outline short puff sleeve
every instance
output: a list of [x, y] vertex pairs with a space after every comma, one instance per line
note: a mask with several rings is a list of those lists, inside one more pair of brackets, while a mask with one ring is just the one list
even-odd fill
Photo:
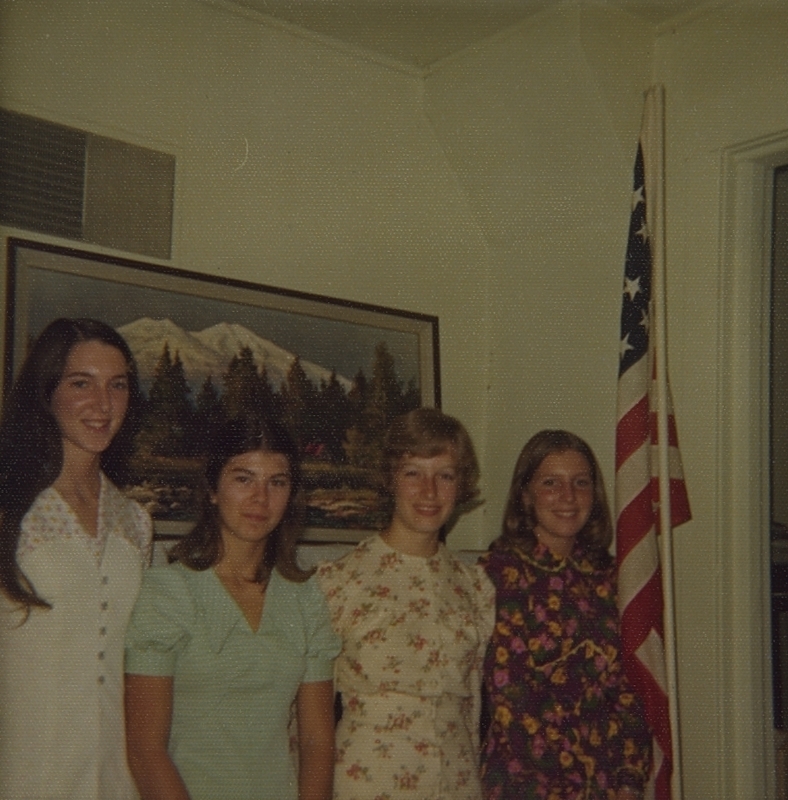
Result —
[[178, 655], [187, 645], [196, 611], [191, 595], [180, 571], [171, 567], [154, 567], [145, 572], [142, 585], [126, 632], [125, 655], [125, 669], [126, 673], [154, 676], [170, 676], [174, 674]]
[[307, 683], [333, 680], [333, 666], [334, 660], [341, 650], [341, 640], [332, 629], [328, 606], [325, 598], [313, 575], [305, 582], [300, 584], [283, 581], [285, 591], [293, 594], [291, 609], [298, 611], [302, 628], [306, 637], [306, 658], [305, 671], [302, 682]]

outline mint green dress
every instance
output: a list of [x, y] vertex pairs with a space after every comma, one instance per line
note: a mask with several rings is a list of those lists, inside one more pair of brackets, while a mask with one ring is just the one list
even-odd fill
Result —
[[261, 623], [256, 632], [251, 629], [241, 611], [212, 569], [198, 572], [177, 564], [147, 570], [126, 636], [126, 673], [173, 677], [173, 710], [169, 752], [193, 800], [297, 800], [298, 790], [295, 765], [289, 751], [288, 727], [291, 704], [301, 683], [325, 681], [333, 678], [333, 661], [341, 646], [331, 627], [325, 599], [312, 578], [303, 583], [290, 582], [274, 571], [268, 584]]

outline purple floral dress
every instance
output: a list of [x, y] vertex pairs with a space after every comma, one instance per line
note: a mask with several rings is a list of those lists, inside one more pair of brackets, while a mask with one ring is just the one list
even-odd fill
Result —
[[599, 569], [577, 548], [570, 558], [558, 559], [540, 543], [531, 555], [514, 546], [498, 546], [480, 560], [497, 591], [496, 626], [485, 658], [484, 675], [489, 725], [482, 751], [482, 777], [485, 800], [610, 800], [622, 784], [642, 789], [651, 764], [651, 734], [643, 719], [642, 707], [625, 678], [619, 652], [619, 631], [614, 564]]

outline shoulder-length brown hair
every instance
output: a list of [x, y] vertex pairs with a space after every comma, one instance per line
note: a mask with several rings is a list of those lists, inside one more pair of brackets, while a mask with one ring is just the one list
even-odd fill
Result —
[[223, 556], [223, 551], [218, 508], [211, 501], [211, 495], [216, 493], [222, 471], [231, 458], [250, 452], [258, 451], [285, 455], [290, 469], [291, 491], [283, 517], [278, 526], [267, 536], [264, 554], [256, 574], [256, 582], [263, 583], [268, 579], [274, 567], [287, 579], [297, 582], [305, 581], [311, 573], [302, 570], [297, 563], [297, 545], [302, 519], [301, 474], [296, 446], [286, 429], [279, 423], [261, 416], [252, 415], [232, 419], [221, 427], [217, 433], [205, 468], [201, 512], [195, 527], [168, 552], [168, 562], [179, 561], [191, 569], [203, 571], [217, 564]]
[[538, 543], [535, 532], [536, 520], [532, 508], [525, 505], [523, 494], [541, 464], [548, 455], [574, 450], [584, 456], [590, 467], [593, 486], [594, 499], [589, 519], [577, 536], [577, 542], [591, 553], [595, 553], [604, 559], [613, 538], [613, 526], [600, 466], [590, 446], [577, 435], [563, 430], [543, 430], [533, 436], [524, 446], [516, 462], [506, 504], [501, 535], [496, 545], [517, 545], [530, 554]]
[[389, 426], [384, 444], [381, 474], [381, 486], [389, 496], [393, 495], [394, 477], [404, 457], [409, 456], [429, 458], [448, 452], [454, 454], [458, 478], [457, 505], [466, 503], [478, 496], [479, 466], [470, 436], [460, 421], [437, 409], [421, 407], [395, 418]]

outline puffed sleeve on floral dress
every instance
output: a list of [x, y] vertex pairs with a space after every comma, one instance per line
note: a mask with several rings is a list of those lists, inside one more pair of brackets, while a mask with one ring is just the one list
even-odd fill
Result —
[[497, 547], [481, 560], [497, 591], [497, 619], [484, 664], [484, 680], [490, 724], [482, 750], [482, 780], [487, 800], [546, 798], [553, 800], [608, 800], [619, 786], [629, 785], [642, 790], [650, 768], [651, 736], [639, 701], [628, 684], [621, 660], [614, 565], [599, 567], [577, 549], [569, 558], [559, 559], [540, 543], [531, 555], [515, 547]]
[[343, 641], [343, 649], [335, 664], [336, 688], [342, 694], [343, 714], [337, 730], [337, 756], [334, 797], [343, 800], [481, 800], [478, 766], [481, 665], [494, 621], [494, 589], [481, 568], [465, 565], [442, 545], [435, 556], [428, 558], [405, 555], [392, 549], [377, 535], [363, 542], [343, 559], [320, 566], [316, 576], [327, 598], [333, 626]]

